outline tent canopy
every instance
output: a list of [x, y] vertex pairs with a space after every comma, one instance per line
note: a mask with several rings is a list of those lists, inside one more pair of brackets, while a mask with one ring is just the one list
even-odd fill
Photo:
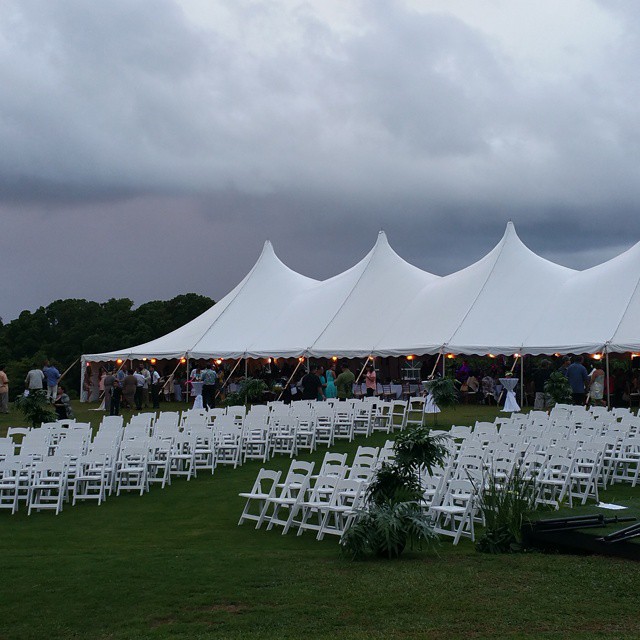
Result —
[[194, 357], [248, 358], [314, 356], [318, 357], [343, 356], [347, 357], [419, 355], [446, 352], [473, 354], [568, 353], [622, 352], [640, 350], [640, 243], [603, 264], [579, 272], [548, 261], [530, 250], [520, 240], [510, 221], [500, 242], [484, 258], [459, 271], [441, 278], [405, 262], [389, 245], [385, 233], [380, 231], [376, 244], [364, 258], [349, 270], [321, 282], [292, 271], [279, 260], [268, 240], [251, 271], [230, 293], [199, 317], [163, 337], [141, 345], [107, 353], [83, 355], [84, 361], [107, 361], [123, 359]]

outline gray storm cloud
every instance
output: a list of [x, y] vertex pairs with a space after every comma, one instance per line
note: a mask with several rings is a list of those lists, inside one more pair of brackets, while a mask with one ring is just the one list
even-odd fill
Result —
[[[0, 247], [8, 276], [0, 288], [0, 313], [5, 319], [56, 298], [128, 296], [139, 302], [191, 290], [220, 298], [249, 270], [265, 238], [273, 239], [278, 254], [294, 268], [314, 277], [327, 277], [355, 263], [374, 244], [376, 231], [383, 227], [399, 253], [422, 268], [442, 274], [460, 268], [483, 255], [500, 239], [506, 220], [513, 218], [524, 241], [540, 254], [578, 269], [608, 258], [640, 238], [638, 127], [640, 82], [635, 71], [639, 52], [640, 12], [632, 2], [592, 3], [557, 10], [558, 28], [566, 28], [566, 44], [533, 19], [553, 9], [553, 3], [488, 3], [509, 17], [496, 34], [454, 2], [432, 10], [402, 2], [326, 3], [320, 13], [313, 2], [209, 2], [152, 0], [89, 3], [81, 0], [7, 0], [0, 4]], [[508, 35], [532, 22], [520, 48]], [[151, 263], [162, 269], [137, 269], [133, 278], [131, 266]]]

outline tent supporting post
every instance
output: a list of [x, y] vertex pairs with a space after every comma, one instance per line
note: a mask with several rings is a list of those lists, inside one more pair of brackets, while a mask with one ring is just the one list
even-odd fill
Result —
[[435, 375], [440, 359], [443, 355], [440, 351], [437, 356], [437, 358], [430, 375], [428, 379], [433, 379]]
[[248, 377], [248, 358], [245, 357], [244, 360], [244, 376], [246, 380]]
[[442, 365], [442, 378], [445, 378], [446, 376], [446, 357], [443, 352]]
[[368, 356], [365, 362], [365, 363], [360, 371], [360, 372], [355, 381], [355, 384], [358, 384], [361, 378], [364, 371], [369, 364], [370, 363], [369, 358], [369, 356]]
[[164, 391], [168, 384], [171, 377], [175, 375], [175, 373], [180, 365], [180, 358], [178, 358], [178, 362], [176, 366], [170, 375], [166, 380], [164, 384], [159, 391], [159, 395], [164, 395]]
[[608, 344], [605, 347], [605, 352], [606, 372], [605, 381], [607, 392], [607, 408], [611, 409], [610, 385], [610, 370], [609, 355]]
[[216, 392], [215, 399], [219, 398], [218, 397], [227, 386], [229, 383], [234, 373], [242, 361], [242, 359], [238, 359], [238, 360], [228, 376], [226, 378], [224, 383], [220, 389]]
[[524, 405], [524, 354], [521, 353], [520, 358], [520, 397], [521, 395], [520, 402], [520, 406], [523, 407]]
[[185, 403], [188, 404], [189, 402], [189, 391], [190, 371], [190, 367], [189, 354], [188, 352], [185, 354], [186, 358], [186, 378], [187, 380], [185, 392]]
[[80, 402], [84, 404], [84, 398], [83, 393], [85, 373], [86, 366], [86, 362], [84, 357], [82, 357], [81, 360], [82, 364], [81, 365], [80, 388]]
[[293, 372], [287, 381], [282, 391], [279, 395], [278, 397], [278, 401], [280, 400], [284, 392], [288, 386], [289, 386], [295, 375], [302, 362], [301, 360], [298, 360], [298, 363], [295, 368]]

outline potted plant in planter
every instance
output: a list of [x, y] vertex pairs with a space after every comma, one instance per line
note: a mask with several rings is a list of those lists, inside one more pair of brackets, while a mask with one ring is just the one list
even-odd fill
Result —
[[422, 501], [423, 492], [420, 483], [420, 471], [423, 466], [430, 470], [434, 465], [442, 463], [448, 452], [444, 436], [432, 436], [427, 428], [420, 426], [408, 429], [399, 436], [394, 444], [395, 460], [392, 464], [385, 464], [378, 470], [367, 491], [364, 508], [359, 512], [355, 521], [345, 533], [341, 541], [342, 553], [354, 559], [370, 556], [398, 558], [407, 546], [411, 548], [433, 545], [437, 539]]
[[572, 399], [572, 391], [568, 380], [564, 374], [558, 371], [551, 373], [549, 379], [545, 382], [544, 391], [551, 396], [554, 404], [565, 403], [571, 403]]
[[228, 395], [226, 401], [227, 406], [249, 405], [261, 401], [265, 392], [268, 391], [268, 385], [262, 380], [249, 377], [241, 381], [237, 391]]
[[[448, 377], [436, 378], [428, 382], [427, 387], [427, 391], [431, 394], [434, 403], [438, 408], [442, 409], [453, 406], [458, 403], [458, 397], [455, 384], [453, 379]], [[437, 425], [437, 412], [434, 412], [434, 424]]]

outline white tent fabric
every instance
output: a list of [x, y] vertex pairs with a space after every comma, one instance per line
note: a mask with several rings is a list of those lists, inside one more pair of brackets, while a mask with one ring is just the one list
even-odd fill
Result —
[[581, 272], [552, 263], [532, 252], [520, 241], [510, 221], [502, 239], [484, 258], [461, 271], [442, 277], [421, 270], [406, 262], [392, 250], [383, 231], [368, 255], [348, 271], [321, 282], [292, 271], [278, 259], [268, 241], [252, 270], [234, 290], [201, 316], [173, 332], [148, 343], [120, 351], [82, 356], [85, 362], [134, 358], [216, 357], [239, 358], [314, 356], [318, 357], [341, 356], [349, 357], [418, 355], [441, 352], [473, 354], [566, 353], [622, 352], [640, 350], [640, 243], [610, 261]]
[[317, 281], [292, 271], [277, 258], [271, 243], [267, 241], [255, 265], [243, 280], [227, 295], [203, 314], [180, 328], [162, 337], [144, 344], [118, 351], [83, 355], [84, 362], [112, 361], [120, 358], [125, 359], [160, 358], [168, 359], [189, 355], [193, 357], [221, 357], [238, 358], [245, 357], [246, 347], [252, 336], [261, 330], [261, 324], [272, 312], [287, 305], [289, 301], [315, 285]]
[[[375, 350], [380, 355], [401, 355], [408, 352], [403, 348], [410, 345], [410, 354], [436, 353], [441, 350], [469, 354], [483, 354], [492, 353], [513, 354], [521, 351], [527, 329], [538, 317], [549, 292], [560, 286], [576, 272], [541, 258], [529, 250], [518, 238], [513, 224], [509, 223], [503, 237], [493, 250], [475, 264], [427, 285], [406, 309], [401, 311], [395, 324]], [[397, 339], [402, 336], [401, 350]]]

